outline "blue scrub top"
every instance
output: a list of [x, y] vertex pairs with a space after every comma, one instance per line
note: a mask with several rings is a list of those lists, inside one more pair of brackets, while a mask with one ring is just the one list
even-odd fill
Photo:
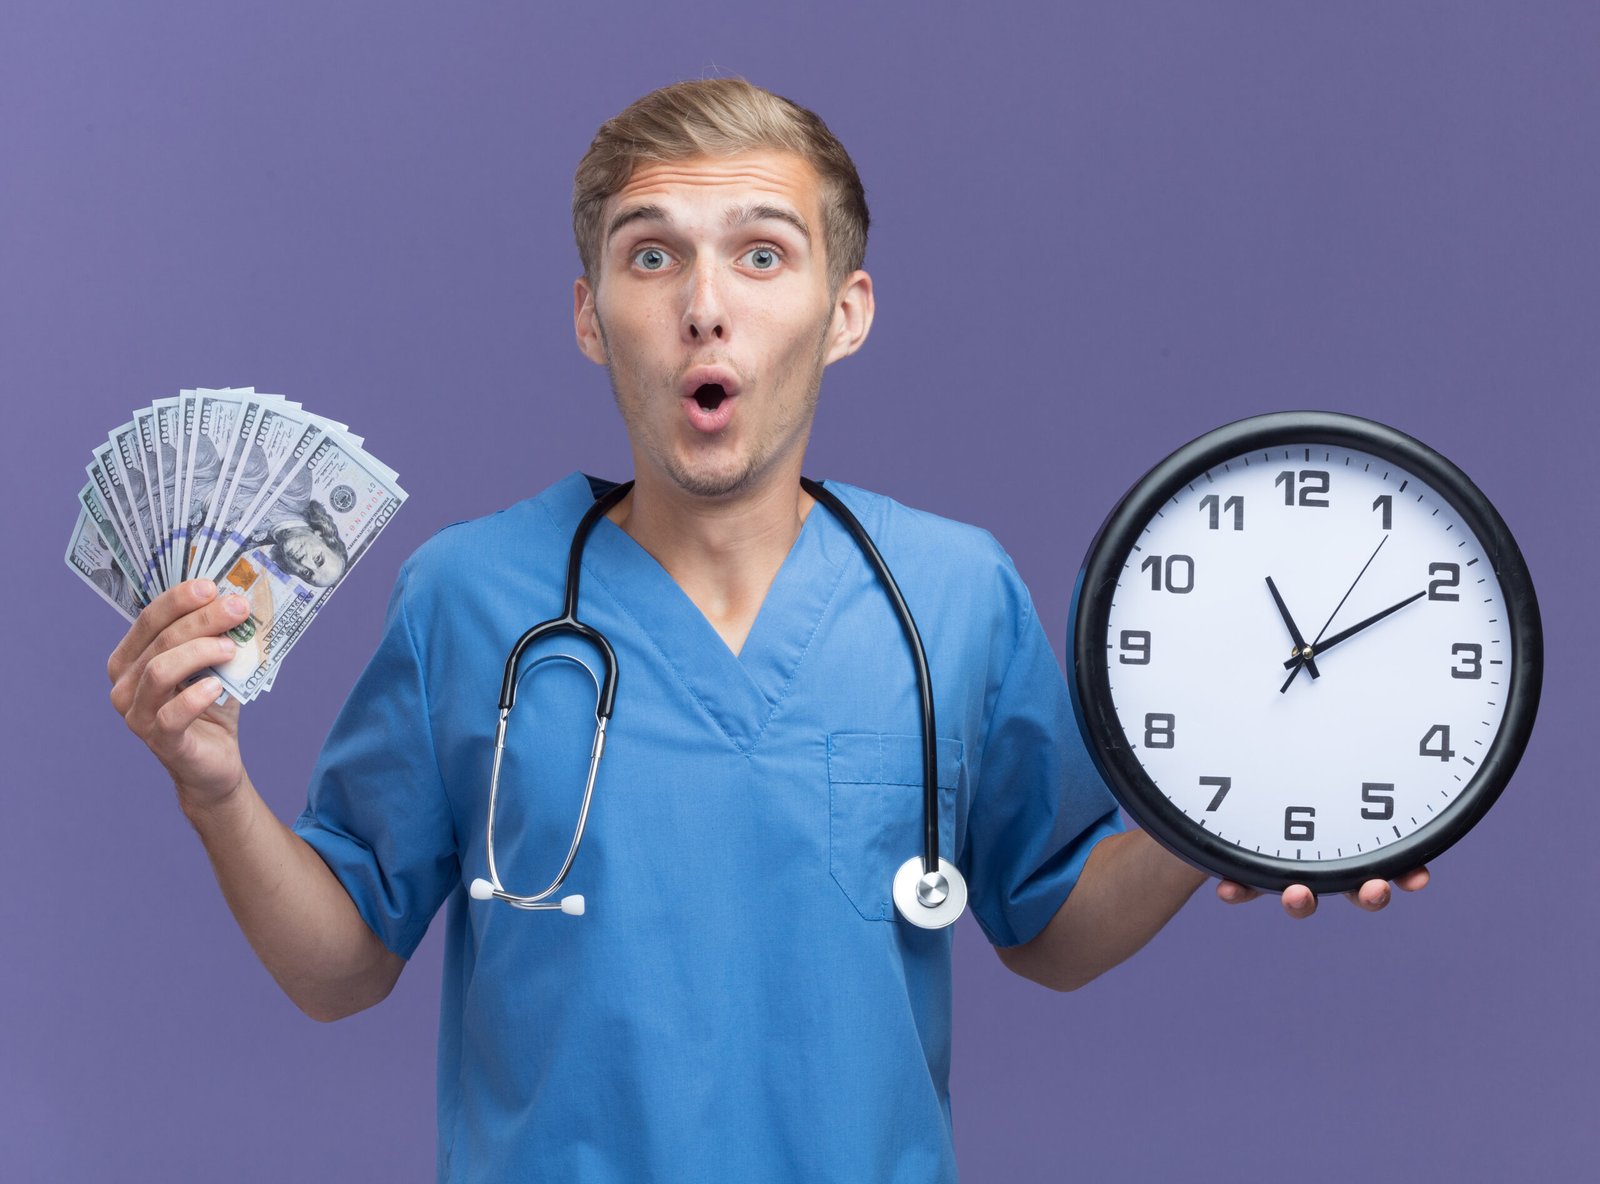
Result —
[[[532, 500], [437, 534], [402, 569], [380, 647], [327, 738], [297, 830], [328, 862], [385, 945], [409, 957], [441, 903], [449, 902], [438, 1078], [439, 1180], [944, 1182], [955, 1178], [949, 1104], [952, 929], [924, 931], [897, 919], [889, 888], [897, 866], [920, 851], [922, 778], [916, 676], [896, 615], [852, 539], [822, 506], [810, 513], [737, 657], [663, 569], [623, 531], [602, 519], [585, 550], [579, 617], [608, 636], [619, 661], [618, 697], [582, 849], [563, 890], [587, 896], [582, 919], [470, 900], [463, 885], [487, 873], [484, 843], [497, 697], [507, 651], [529, 624], [559, 614], [569, 540], [594, 491], [577, 473]], [[971, 913], [996, 945], [1023, 944], [1041, 930], [1067, 896], [1092, 845], [1118, 826], [1114, 805], [1083, 749], [1059, 668], [1016, 570], [990, 535], [830, 482], [877, 542], [921, 627], [936, 693], [942, 850], [969, 879]], [[537, 893], [553, 878], [572, 838], [593, 731], [595, 688], [583, 669], [551, 661], [526, 674], [510, 724], [496, 823], [496, 867], [510, 892]], [[562, 640], [543, 649], [585, 656], [582, 644]]]

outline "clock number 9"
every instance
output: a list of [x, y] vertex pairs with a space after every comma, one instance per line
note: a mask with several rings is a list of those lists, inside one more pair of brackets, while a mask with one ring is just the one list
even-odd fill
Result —
[[1120, 634], [1120, 647], [1124, 652], [1119, 655], [1119, 663], [1129, 665], [1148, 665], [1151, 659], [1151, 635], [1148, 631], [1138, 630], [1123, 630]]

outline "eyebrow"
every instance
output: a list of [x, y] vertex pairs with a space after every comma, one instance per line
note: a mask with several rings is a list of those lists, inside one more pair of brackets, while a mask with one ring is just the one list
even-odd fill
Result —
[[757, 221], [776, 220], [786, 223], [794, 228], [809, 244], [811, 240], [811, 233], [803, 218], [793, 211], [784, 207], [764, 204], [759, 204], [731, 209], [725, 219], [725, 225], [730, 229], [737, 228]]
[[645, 204], [621, 211], [613, 219], [607, 229], [605, 241], [609, 242], [619, 231], [632, 222], [641, 221], [664, 222], [668, 221], [666, 213], [659, 205]]
[[[812, 238], [810, 230], [803, 218], [793, 211], [784, 207], [766, 204], [757, 204], [731, 208], [723, 221], [728, 230], [765, 220], [776, 220], [790, 225], [810, 244]], [[648, 203], [620, 211], [611, 221], [606, 232], [606, 242], [610, 241], [622, 229], [635, 222], [669, 223], [671, 219], [661, 206]]]

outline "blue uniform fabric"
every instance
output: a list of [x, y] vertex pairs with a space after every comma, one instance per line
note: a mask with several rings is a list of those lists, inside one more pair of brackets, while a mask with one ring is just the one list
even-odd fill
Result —
[[[889, 888], [897, 866], [921, 850], [919, 704], [911, 658], [893, 609], [847, 531], [821, 505], [812, 509], [737, 657], [655, 560], [608, 520], [598, 523], [583, 559], [580, 617], [608, 636], [620, 663], [617, 701], [582, 850], [563, 890], [587, 896], [582, 919], [470, 900], [463, 886], [487, 871], [484, 843], [498, 691], [507, 652], [529, 624], [559, 614], [569, 541], [593, 491], [577, 473], [533, 500], [439, 533], [401, 571], [381, 645], [328, 736], [297, 831], [326, 859], [386, 946], [409, 957], [441, 903], [449, 905], [438, 1080], [439, 1180], [914, 1182], [955, 1180], [949, 1104], [952, 929], [925, 932], [896, 919]], [[1039, 932], [1067, 896], [1092, 845], [1119, 826], [1113, 804], [1082, 746], [1059, 668], [1018, 574], [990, 535], [833, 483], [874, 539], [919, 621], [936, 691], [942, 850], [969, 879], [971, 912], [994, 944], [1019, 945]], [[579, 667], [549, 661], [525, 675], [509, 731], [496, 825], [496, 864], [510, 892], [537, 893], [552, 879], [572, 837], [593, 730], [594, 685]], [[543, 649], [581, 654], [581, 643], [562, 642]]]

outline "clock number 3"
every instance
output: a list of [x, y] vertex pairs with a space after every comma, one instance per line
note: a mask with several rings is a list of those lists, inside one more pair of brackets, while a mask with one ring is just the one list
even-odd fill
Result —
[[1452, 679], [1482, 679], [1482, 669], [1483, 645], [1474, 643], [1455, 643], [1451, 645], [1452, 663], [1450, 671]]

